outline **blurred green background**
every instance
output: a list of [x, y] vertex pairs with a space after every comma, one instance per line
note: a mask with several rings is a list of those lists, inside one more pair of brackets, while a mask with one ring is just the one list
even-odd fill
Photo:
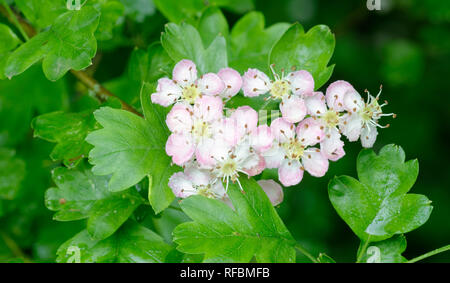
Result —
[[[385, 110], [397, 113], [397, 119], [386, 118], [380, 122], [392, 124], [390, 128], [381, 130], [374, 148], [377, 152], [383, 145], [394, 143], [402, 146], [408, 159], [418, 158], [420, 167], [419, 179], [411, 192], [427, 195], [433, 202], [434, 209], [428, 223], [406, 235], [408, 247], [403, 256], [411, 258], [447, 244], [450, 240], [450, 166], [447, 160], [450, 156], [449, 140], [450, 136], [450, 1], [434, 0], [381, 0], [381, 11], [368, 11], [365, 0], [340, 1], [332, 0], [280, 0], [274, 1], [254, 0], [254, 9], [264, 13], [267, 26], [279, 22], [299, 22], [307, 29], [318, 24], [327, 24], [336, 35], [336, 48], [331, 62], [336, 65], [331, 81], [342, 79], [351, 82], [361, 93], [366, 88], [375, 94], [383, 83], [382, 99], [390, 101]], [[60, 223], [52, 220], [52, 213], [44, 207], [44, 191], [51, 186], [50, 170], [60, 164], [50, 161], [49, 154], [54, 145], [34, 138], [30, 125], [33, 116], [60, 109], [75, 111], [86, 108], [92, 103], [86, 89], [80, 85], [69, 75], [56, 83], [47, 82], [39, 66], [10, 81], [0, 81], [0, 146], [15, 148], [17, 155], [25, 163], [18, 162], [15, 170], [26, 171], [18, 196], [14, 201], [0, 200], [0, 262], [21, 257], [33, 261], [53, 261], [57, 247], [83, 228], [83, 222]], [[306, 175], [300, 185], [285, 189], [285, 200], [278, 209], [280, 215], [295, 238], [314, 253], [325, 252], [339, 262], [354, 261], [359, 242], [357, 238], [336, 213], [328, 200], [327, 183], [334, 175], [356, 176], [356, 157], [361, 148], [360, 143], [346, 143], [346, 156], [332, 165], [326, 176], [319, 179]], [[135, 46], [144, 47], [158, 39], [166, 20], [149, 0], [139, 0], [148, 8], [137, 12], [129, 12], [121, 29], [115, 32], [113, 40], [99, 43], [99, 54], [96, 58], [100, 63], [89, 70], [100, 82], [132, 104], [137, 103], [134, 85], [126, 79], [127, 60]], [[166, 213], [162, 221], [154, 220], [151, 225], [164, 235], [170, 235], [171, 225], [162, 225], [179, 216]], [[223, 10], [231, 26], [242, 16], [235, 11]], [[450, 253], [445, 253], [426, 260], [432, 262], [450, 262]], [[299, 261], [308, 261], [300, 256]]]

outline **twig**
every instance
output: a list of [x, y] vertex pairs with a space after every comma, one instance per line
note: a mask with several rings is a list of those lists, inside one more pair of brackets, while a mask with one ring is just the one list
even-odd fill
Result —
[[310, 259], [312, 262], [317, 263], [318, 263], [318, 262], [315, 257], [311, 255], [308, 251], [299, 244], [297, 243], [295, 246], [296, 249], [301, 253]]
[[10, 250], [13, 254], [15, 256], [24, 260], [24, 262], [29, 263], [31, 263], [31, 260], [25, 255], [21, 249], [14, 240], [7, 235], [7, 234], [2, 231], [0, 231], [0, 235], [6, 245]]
[[420, 256], [415, 258], [408, 261], [406, 262], [409, 263], [414, 263], [421, 260], [432, 256], [443, 252], [448, 251], [450, 250], [450, 245], [449, 245], [442, 247], [438, 249], [434, 250]]
[[[86, 86], [94, 91], [97, 98], [101, 101], [105, 101], [107, 97], [113, 97], [119, 100], [121, 104], [123, 109], [142, 117], [143, 115], [140, 113], [130, 105], [121, 99], [105, 88], [96, 80], [84, 71], [79, 71], [71, 70], [71, 73], [81, 82]], [[10, 22], [17, 25], [19, 30], [24, 32], [24, 38], [27, 40], [35, 35], [36, 35], [36, 30], [30, 25], [13, 12], [11, 10], [8, 5], [4, 4], [6, 7], [0, 6], [0, 13], [6, 17]], [[0, 0], [1, 3], [4, 3], [4, 0]], [[7, 12], [10, 11], [11, 13]]]

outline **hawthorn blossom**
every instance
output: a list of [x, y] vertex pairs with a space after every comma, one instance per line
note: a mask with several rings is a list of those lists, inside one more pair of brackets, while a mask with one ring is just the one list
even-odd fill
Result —
[[284, 186], [292, 186], [297, 184], [302, 180], [304, 171], [305, 170], [313, 176], [318, 177], [324, 176], [328, 169], [328, 159], [315, 145], [323, 140], [325, 134], [321, 128], [322, 126], [316, 119], [308, 118], [304, 120], [296, 126], [282, 118], [278, 118], [272, 122], [271, 126], [272, 132], [275, 138], [272, 148], [264, 153], [265, 160], [267, 168], [278, 168], [279, 179]]
[[192, 165], [186, 167], [184, 172], [179, 172], [175, 173], [170, 177], [169, 182], [169, 186], [177, 197], [184, 198], [188, 197], [192, 195], [202, 195], [206, 197], [219, 199], [224, 200], [227, 196], [224, 188], [221, 182], [214, 182], [213, 183], [214, 179], [209, 171], [200, 169], [195, 163], [190, 164]]
[[219, 93], [219, 96], [227, 100], [234, 96], [241, 90], [242, 84], [243, 83], [241, 75], [235, 70], [231, 68], [222, 68], [217, 74], [223, 82], [225, 87], [221, 93]]
[[217, 74], [211, 73], [204, 74], [199, 79], [198, 77], [196, 65], [192, 61], [184, 59], [178, 62], [173, 69], [172, 79], [166, 78], [162, 78], [158, 80], [158, 84], [156, 90], [157, 92], [152, 94], [151, 97], [152, 102], [166, 107], [177, 102], [184, 102], [188, 104], [194, 104], [197, 98], [201, 97], [202, 95], [215, 96], [221, 94], [225, 88], [225, 84]]
[[256, 182], [261, 186], [261, 187], [268, 197], [274, 207], [278, 205], [283, 201], [284, 195], [282, 187], [276, 182], [272, 180], [260, 180]]
[[194, 106], [183, 103], [176, 103], [166, 117], [166, 123], [169, 129], [172, 133], [169, 137], [166, 144], [166, 153], [171, 156], [174, 163], [181, 166], [192, 159], [196, 150], [207, 144], [207, 141], [213, 138], [215, 132], [220, 126], [221, 120], [223, 116], [223, 101], [218, 97], [204, 96], [196, 100]]
[[386, 128], [390, 125], [381, 126], [378, 122], [379, 119], [384, 116], [391, 116], [396, 117], [396, 114], [392, 113], [388, 113], [386, 114], [382, 112], [382, 107], [388, 104], [386, 100], [381, 106], [378, 101], [382, 91], [382, 86], [376, 97], [372, 96], [366, 89], [367, 97], [368, 95], [366, 103], [356, 91], [352, 92], [347, 92], [344, 96], [343, 104], [348, 113], [344, 115], [341, 129], [343, 134], [351, 141], [357, 141], [360, 137], [362, 146], [366, 148], [372, 147], [376, 140], [378, 133], [377, 128]]
[[272, 99], [281, 99], [280, 108], [283, 118], [292, 123], [300, 122], [307, 115], [307, 110], [305, 105], [304, 98], [312, 94], [314, 90], [314, 80], [311, 74], [307, 71], [303, 70], [291, 72], [286, 75], [279, 76], [273, 69], [273, 64], [271, 68], [275, 80], [271, 81], [267, 75], [256, 69], [248, 69], [243, 78], [243, 88], [244, 96], [255, 97], [269, 92]]
[[344, 143], [341, 139], [340, 131], [338, 128], [341, 122], [341, 116], [339, 111], [332, 110], [332, 108], [328, 108], [325, 99], [325, 97], [322, 92], [316, 92], [311, 96], [306, 98], [305, 101], [308, 110], [308, 114], [319, 122], [324, 133], [324, 137], [320, 144], [321, 151], [329, 160], [336, 161], [345, 155], [345, 152], [343, 148]]

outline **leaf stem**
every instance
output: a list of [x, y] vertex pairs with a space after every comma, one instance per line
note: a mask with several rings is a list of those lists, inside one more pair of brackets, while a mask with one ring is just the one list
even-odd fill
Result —
[[[113, 97], [119, 100], [121, 104], [123, 109], [133, 113], [139, 116], [143, 117], [144, 116], [140, 113], [130, 105], [102, 86], [99, 82], [92, 77], [85, 71], [81, 71], [71, 70], [71, 73], [82, 83], [87, 87], [93, 90], [96, 96], [99, 100], [103, 102], [108, 97]], [[36, 30], [31, 26], [27, 23], [23, 21], [19, 21], [14, 13], [6, 3], [5, 0], [0, 0], [0, 4], [1, 2], [5, 8], [4, 9], [0, 9], [0, 13], [4, 15], [11, 23], [15, 24], [26, 40], [28, 40], [36, 34]], [[25, 31], [23, 28], [26, 28], [26, 33]]]
[[5, 232], [1, 231], [0, 230], [0, 235], [3, 240], [8, 248], [9, 248], [13, 255], [24, 260], [24, 262], [29, 263], [31, 263], [31, 260], [25, 255], [21, 249], [13, 239], [8, 236]]
[[8, 15], [7, 16], [8, 20], [9, 20], [14, 24], [21, 34], [25, 40], [26, 41], [30, 40], [28, 35], [24, 30], [22, 26], [18, 20], [16, 16], [9, 6], [6, 2], [5, 0], [0, 0], [0, 1], [5, 8], [6, 11]]
[[295, 246], [296, 249], [301, 253], [310, 259], [312, 262], [317, 263], [318, 263], [317, 259], [313, 256], [303, 247], [299, 244], [297, 243]]
[[370, 242], [370, 239], [371, 235], [369, 235], [366, 241], [365, 240], [362, 248], [359, 252], [357, 256], [357, 260], [356, 263], [360, 263], [364, 254], [365, 254], [367, 248]]
[[414, 263], [421, 260], [432, 256], [443, 252], [448, 251], [450, 250], [450, 245], [446, 245], [446, 246], [439, 248], [435, 250], [429, 252], [420, 256], [415, 258], [408, 261], [406, 262], [409, 263]]

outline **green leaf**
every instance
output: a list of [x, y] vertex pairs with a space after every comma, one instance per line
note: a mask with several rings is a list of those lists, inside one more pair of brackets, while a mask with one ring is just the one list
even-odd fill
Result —
[[199, 22], [197, 28], [202, 38], [203, 44], [205, 46], [209, 46], [219, 34], [227, 38], [229, 31], [228, 23], [226, 19], [221, 10], [216, 7], [210, 7], [205, 9], [200, 17]]
[[[155, 166], [149, 174], [149, 186], [148, 199], [155, 213], [159, 213], [168, 207], [176, 197], [168, 185], [169, 178], [176, 172], [179, 171], [177, 166], [172, 165], [171, 160], [165, 155], [165, 159], [159, 159], [159, 166]], [[152, 122], [154, 129], [158, 131], [158, 134], [163, 136], [168, 137], [169, 131], [166, 126], [165, 121], [161, 118], [167, 116], [167, 108], [151, 103], [150, 97], [150, 93], [154, 91], [154, 85], [144, 83], [141, 93], [141, 103], [146, 121]]]
[[170, 21], [175, 23], [179, 23], [183, 20], [187, 20], [192, 22], [194, 18], [198, 17], [201, 11], [205, 7], [203, 0], [183, 0], [182, 4], [176, 0], [153, 0], [154, 4], [163, 15]]
[[267, 73], [269, 72], [268, 58], [270, 50], [273, 46], [280, 38], [290, 25], [286, 23], [278, 23], [265, 29], [265, 22], [263, 14], [259, 12], [250, 12], [240, 19], [234, 26], [231, 32], [229, 49], [230, 47], [230, 67], [234, 68], [243, 74], [249, 68], [256, 68]]
[[0, 54], [11, 50], [21, 43], [21, 41], [11, 29], [6, 25], [0, 23], [0, 42], [2, 42], [2, 45], [0, 45]]
[[296, 23], [287, 30], [273, 48], [270, 54], [269, 64], [275, 64], [275, 69], [280, 75], [283, 69], [287, 71], [294, 67], [298, 70], [307, 70], [313, 75], [315, 82], [315, 88], [318, 89], [328, 81], [334, 69], [334, 65], [327, 67], [333, 53], [335, 45], [335, 37], [327, 26], [323, 25], [319, 25], [315, 26], [305, 33], [303, 28], [300, 24]]
[[192, 196], [182, 201], [181, 206], [184, 211], [194, 221], [180, 224], [173, 232], [175, 242], [179, 245], [177, 249], [182, 252], [193, 254], [205, 254], [205, 262], [249, 262], [255, 255], [258, 262], [295, 262], [295, 251], [294, 247], [296, 243], [271, 204], [265, 193], [254, 179], [240, 178], [244, 192], [241, 191], [237, 184], [229, 184], [228, 193], [235, 209], [235, 211], [219, 200], [211, 199], [198, 195]]
[[64, 164], [69, 167], [76, 166], [80, 160], [87, 156], [92, 146], [86, 143], [85, 139], [88, 134], [96, 128], [96, 122], [91, 110], [78, 113], [66, 113], [59, 111], [38, 116], [32, 122], [32, 127], [34, 130], [34, 137], [38, 137], [57, 144], [50, 155], [53, 161], [63, 160]]
[[14, 2], [20, 10], [30, 22], [34, 25], [39, 28], [45, 28], [53, 24], [54, 20], [60, 15], [67, 11], [66, 4], [66, 0], [16, 0]]
[[398, 235], [386, 240], [370, 244], [367, 249], [365, 254], [362, 257], [362, 262], [393, 263], [402, 263], [408, 260], [401, 255], [405, 250], [407, 245], [406, 238], [402, 235]]
[[125, 9], [123, 4], [119, 1], [113, 1], [102, 1], [96, 6], [101, 12], [101, 14], [97, 30], [95, 32], [95, 37], [99, 40], [110, 40], [113, 36], [113, 31], [114, 27], [118, 24], [120, 17], [124, 16]]
[[137, 207], [144, 201], [135, 188], [131, 188], [122, 192], [115, 193], [109, 192], [107, 184], [108, 180], [108, 176], [95, 176], [89, 169], [79, 170], [71, 170], [64, 167], [60, 167], [55, 169], [52, 173], [53, 180], [57, 187], [48, 189], [45, 196], [45, 201], [47, 208], [53, 211], [57, 211], [53, 218], [59, 221], [70, 221], [88, 218], [87, 226], [87, 230], [93, 239], [101, 240], [113, 234], [130, 216]]
[[0, 124], [0, 144], [14, 145], [21, 141], [30, 130], [30, 124], [33, 114], [40, 114], [58, 110], [66, 109], [68, 105], [68, 95], [66, 81], [51, 82], [45, 78], [42, 69], [39, 65], [35, 65], [22, 74], [10, 80], [0, 81], [0, 121], [8, 121]]
[[431, 203], [425, 195], [407, 194], [413, 185], [418, 175], [418, 160], [411, 160], [405, 163], [405, 154], [401, 147], [393, 145], [387, 145], [381, 149], [377, 156], [371, 149], [365, 149], [359, 154], [357, 162], [357, 170], [360, 181], [347, 176], [336, 177], [330, 182], [328, 189], [330, 200], [340, 216], [361, 240], [367, 241], [370, 235], [370, 241], [380, 241], [391, 237], [396, 234], [402, 234], [416, 229], [427, 221], [432, 209]]
[[161, 37], [161, 42], [168, 55], [176, 62], [177, 62], [183, 59], [189, 59], [195, 62], [200, 73], [217, 72], [222, 68], [227, 67], [227, 57], [226, 42], [223, 36], [218, 35], [207, 48], [204, 47], [199, 32], [191, 25], [184, 23], [179, 25], [172, 23], [170, 23], [165, 26], [165, 31]]
[[144, 22], [145, 18], [154, 14], [156, 9], [152, 0], [120, 0], [124, 6], [125, 8], [125, 15], [126, 15], [135, 21], [140, 23]]
[[6, 64], [5, 75], [8, 77], [12, 77], [21, 73], [38, 61], [43, 58], [43, 69], [46, 76], [49, 80], [55, 81], [61, 78], [69, 69], [81, 70], [89, 66], [97, 50], [97, 43], [94, 34], [99, 22], [100, 13], [94, 8], [90, 6], [87, 6], [78, 11], [69, 11], [59, 16], [51, 27], [50, 30], [39, 34], [24, 44], [11, 54]]
[[22, 159], [15, 157], [15, 151], [10, 149], [0, 147], [0, 198], [7, 199], [13, 199], [17, 193], [20, 187], [20, 185], [25, 175], [25, 163]]
[[112, 263], [116, 262], [125, 263], [155, 263], [164, 262], [167, 255], [173, 248], [165, 243], [162, 238], [150, 230], [131, 221], [127, 221], [114, 235], [106, 239], [100, 241], [94, 240], [90, 237], [88, 232], [84, 230], [71, 239], [64, 243], [58, 250], [57, 255], [57, 262], [68, 262], [69, 259], [75, 260], [74, 256], [79, 251], [79, 262], [86, 263]]

